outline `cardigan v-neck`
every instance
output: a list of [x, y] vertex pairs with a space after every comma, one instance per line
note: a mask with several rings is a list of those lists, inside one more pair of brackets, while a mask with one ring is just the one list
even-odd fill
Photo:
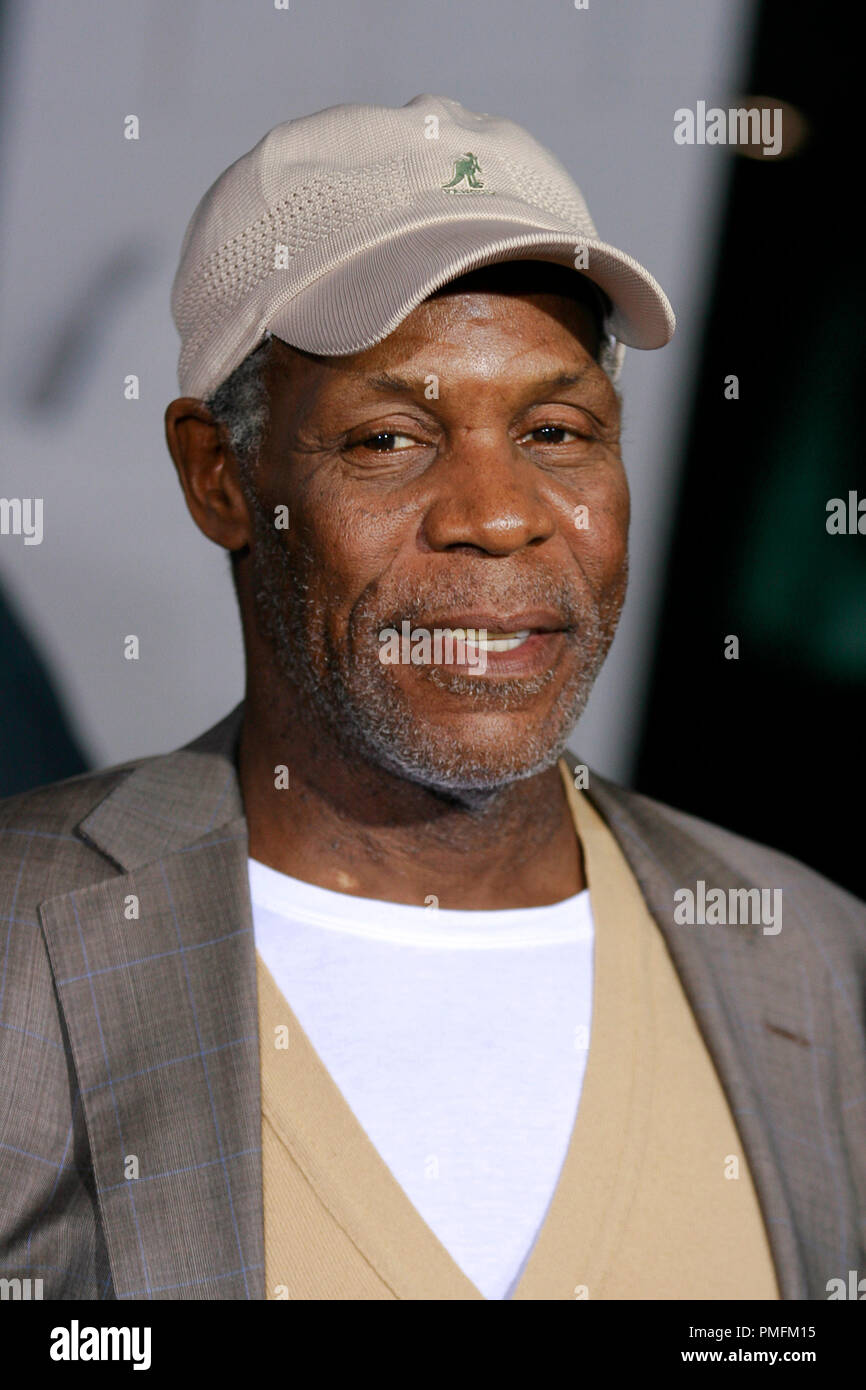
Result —
[[[760, 1208], [730, 1107], [666, 947], [616, 839], [560, 760], [559, 765], [582, 853], [596, 929], [592, 1027], [582, 1098], [558, 1182], [512, 1297], [523, 1300], [644, 1299], [777, 1299], [779, 1294]], [[431, 1230], [381, 1157], [328, 1072], [261, 957], [257, 956], [262, 1096], [262, 1151], [266, 1289], [268, 1299], [480, 1299], [484, 1298]]]

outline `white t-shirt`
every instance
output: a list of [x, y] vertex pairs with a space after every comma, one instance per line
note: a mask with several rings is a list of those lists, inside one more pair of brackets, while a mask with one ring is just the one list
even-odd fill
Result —
[[588, 890], [549, 906], [502, 911], [429, 909], [334, 892], [248, 861], [256, 945], [268, 969], [354, 1115], [417, 1210], [467, 1276], [487, 1299], [508, 1299], [522, 1273], [556, 1187], [576, 1117], [589, 1045], [593, 964], [593, 923]]

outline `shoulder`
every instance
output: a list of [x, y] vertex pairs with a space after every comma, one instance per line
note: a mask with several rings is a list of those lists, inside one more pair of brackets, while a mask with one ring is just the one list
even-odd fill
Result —
[[[242, 703], [195, 739], [168, 752], [138, 757], [95, 771], [52, 783], [0, 800], [0, 913], [11, 913], [30, 902], [31, 907], [51, 897], [116, 875], [126, 863], [125, 852], [139, 841], [144, 851], [154, 855], [171, 847], [171, 828], [176, 823], [185, 835], [195, 820], [194, 811], [205, 805], [204, 819], [209, 825], [218, 809], [227, 813], [233, 803], [225, 795], [227, 766], [233, 762], [243, 711]], [[125, 813], [125, 838], [115, 835], [121, 813]]]
[[644, 863], [655, 863], [671, 888], [686, 887], [700, 879], [714, 887], [714, 880], [781, 892], [786, 923], [798, 924], [813, 938], [820, 936], [829, 945], [834, 939], [842, 953], [856, 952], [866, 964], [866, 903], [812, 867], [777, 848], [752, 840], [731, 830], [591, 773], [588, 793], [630, 859], [639, 856]]
[[27, 886], [32, 884], [40, 899], [117, 871], [100, 851], [90, 844], [79, 829], [80, 822], [137, 768], [155, 759], [141, 758], [96, 772], [86, 773], [58, 782], [37, 787], [0, 800], [0, 900], [14, 884], [17, 902], [20, 906], [22, 889], [27, 897]]
[[82, 773], [61, 781], [45, 784], [0, 799], [0, 831], [15, 829], [24, 831], [30, 826], [34, 831], [62, 833], [72, 831], [78, 822], [128, 775], [137, 768], [155, 759], [139, 758], [92, 772]]

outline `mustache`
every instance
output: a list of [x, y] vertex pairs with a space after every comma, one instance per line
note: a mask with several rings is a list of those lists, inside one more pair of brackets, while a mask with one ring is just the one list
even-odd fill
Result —
[[543, 608], [557, 615], [563, 627], [574, 628], [585, 622], [587, 615], [598, 612], [598, 600], [586, 583], [582, 586], [563, 576], [541, 572], [531, 576], [524, 574], [507, 586], [491, 585], [489, 578], [471, 584], [467, 581], [418, 584], [404, 588], [400, 602], [381, 607], [377, 601], [378, 589], [367, 591], [352, 611], [352, 624], [399, 628], [402, 620], [421, 625], [428, 615], [466, 612], [476, 610], [511, 613]]

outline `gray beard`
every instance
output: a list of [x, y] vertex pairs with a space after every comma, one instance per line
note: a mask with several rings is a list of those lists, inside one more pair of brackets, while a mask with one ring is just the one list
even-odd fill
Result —
[[[546, 718], [515, 744], [477, 750], [460, 744], [418, 718], [406, 696], [379, 659], [379, 632], [408, 618], [414, 625], [423, 614], [471, 609], [482, 586], [492, 605], [487, 569], [467, 570], [461, 579], [407, 586], [399, 610], [383, 613], [377, 608], [377, 584], [369, 585], [350, 612], [348, 643], [336, 646], [328, 629], [328, 604], [311, 597], [310, 577], [319, 564], [311, 548], [303, 544], [290, 555], [273, 524], [273, 514], [250, 488], [246, 491], [255, 522], [252, 560], [254, 617], [274, 656], [278, 673], [346, 754], [471, 806], [481, 808], [493, 792], [514, 781], [533, 777], [556, 763], [582, 713], [615, 634], [627, 588], [627, 558], [615, 583], [598, 599], [585, 582], [546, 577], [535, 568], [513, 573], [510, 585], [496, 594], [495, 605], [507, 609], [553, 606], [573, 628], [565, 636], [571, 647], [571, 672]], [[432, 664], [413, 668], [437, 687], [465, 698], [475, 710], [496, 714], [519, 709], [556, 676], [552, 669], [531, 677], [506, 677], [491, 681]]]

